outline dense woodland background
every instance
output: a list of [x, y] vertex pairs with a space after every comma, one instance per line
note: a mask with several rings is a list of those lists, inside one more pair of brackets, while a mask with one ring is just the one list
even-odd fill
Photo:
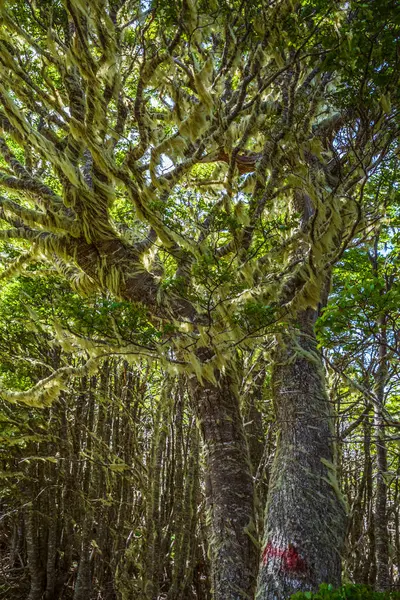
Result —
[[[306, 359], [325, 388], [329, 439], [325, 440], [332, 459], [318, 477], [345, 506], [347, 518], [342, 560], [342, 579], [382, 590], [400, 589], [400, 230], [398, 140], [400, 10], [396, 2], [236, 2], [36, 1], [0, 2], [0, 261], [0, 599], [7, 600], [210, 600], [237, 600], [239, 592], [225, 583], [231, 567], [221, 554], [215, 515], [218, 499], [212, 467], [213, 439], [207, 436], [208, 410], [199, 399], [202, 390], [221, 418], [214, 417], [212, 435], [226, 435], [221, 424], [232, 421], [245, 443], [244, 467], [252, 482], [253, 521], [247, 531], [256, 563], [272, 557], [264, 517], [279, 466], [279, 433], [285, 426], [276, 403], [276, 373], [281, 348], [294, 349], [287, 366]], [[285, 501], [300, 507], [291, 521], [307, 522], [310, 486], [298, 491], [295, 484]], [[239, 423], [212, 394], [235, 372], [227, 402]], [[302, 576], [302, 559], [290, 545], [278, 558]], [[324, 545], [337, 537], [328, 524], [309, 524]], [[301, 330], [301, 318], [310, 310], [317, 320], [314, 328]], [[295, 468], [302, 469], [295, 437], [291, 449]], [[333, 501], [321, 487], [319, 513]], [[300, 337], [311, 338], [311, 350], [303, 347]], [[297, 424], [313, 427], [300, 413]], [[222, 503], [229, 521], [228, 492]], [[318, 578], [303, 585], [312, 590]]]
[[[207, 481], [196, 420], [188, 400], [186, 378], [169, 376], [160, 364], [114, 357], [105, 359], [96, 375], [73, 379], [48, 409], [38, 409], [1, 402], [2, 513], [1, 530], [1, 598], [26, 598], [31, 585], [47, 589], [47, 597], [115, 599], [117, 593], [126, 598], [210, 599], [210, 572], [204, 491]], [[399, 374], [400, 330], [397, 250], [387, 251], [387, 235], [396, 234], [396, 220], [382, 228], [378, 238], [369, 239], [348, 250], [335, 272], [331, 301], [318, 322], [319, 339], [324, 348], [330, 401], [337, 409], [335, 427], [340, 479], [350, 516], [343, 567], [345, 581], [376, 584], [376, 527], [378, 474], [383, 471], [387, 508], [383, 525], [388, 534], [390, 584], [396, 590], [400, 585], [400, 527]], [[3, 380], [10, 386], [28, 385], [62, 364], [80, 365], [84, 360], [74, 348], [74, 335], [84, 331], [100, 338], [117, 324], [125, 337], [137, 316], [127, 305], [100, 296], [84, 302], [58, 278], [44, 276], [38, 280], [25, 276], [3, 288], [1, 306], [1, 359]], [[263, 347], [240, 356], [242, 405], [259, 499], [258, 512], [260, 529], [277, 434], [271, 401], [268, 339]], [[382, 336], [378, 315], [385, 313], [387, 369], [382, 417], [370, 399], [377, 382]], [[52, 329], [55, 319], [66, 333], [62, 345]]]

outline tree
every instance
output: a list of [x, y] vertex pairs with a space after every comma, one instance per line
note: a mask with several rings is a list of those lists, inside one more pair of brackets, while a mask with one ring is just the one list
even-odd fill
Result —
[[343, 384], [350, 384], [352, 389], [363, 402], [360, 412], [354, 422], [347, 424], [339, 436], [344, 439], [360, 426], [364, 427], [363, 441], [367, 462], [351, 512], [350, 536], [358, 546], [363, 536], [361, 518], [363, 502], [370, 503], [368, 529], [372, 543], [367, 561], [365, 548], [359, 548], [363, 554], [357, 568], [356, 579], [375, 584], [381, 590], [389, 589], [391, 584], [390, 568], [394, 558], [390, 550], [389, 521], [393, 507], [389, 508], [390, 490], [393, 480], [390, 472], [395, 461], [390, 455], [390, 443], [397, 438], [398, 384], [398, 267], [397, 235], [398, 219], [396, 169], [383, 170], [369, 184], [369, 195], [374, 196], [379, 189], [384, 205], [381, 209], [385, 216], [384, 221], [363, 240], [356, 240], [337, 268], [335, 292], [320, 322], [322, 344], [328, 349], [336, 348], [336, 358], [330, 357], [330, 365], [340, 374], [346, 374]]
[[[278, 425], [282, 432], [270, 490], [268, 518], [258, 588], [259, 599], [280, 598], [295, 590], [314, 588], [322, 579], [338, 584], [345, 517], [336, 484], [331, 419], [320, 360], [315, 351], [314, 321], [333, 266], [355, 234], [368, 226], [370, 215], [364, 211], [363, 190], [368, 179], [396, 149], [393, 143], [397, 135], [397, 60], [398, 12], [390, 2], [337, 2], [170, 2], [163, 6], [130, 1], [59, 1], [2, 3], [0, 111], [2, 169], [1, 240], [17, 240], [17, 250], [3, 275], [9, 276], [32, 264], [47, 263], [67, 277], [81, 294], [99, 289], [145, 309], [152, 331], [145, 349], [138, 338], [118, 350], [159, 357], [171, 371], [187, 373], [205, 447], [210, 481], [206, 495], [212, 523], [211, 544], [214, 598], [228, 600], [253, 594], [257, 567], [253, 480], [237, 390], [237, 351], [259, 343], [272, 327], [279, 332], [273, 380]], [[60, 370], [34, 389], [36, 399], [77, 371]], [[308, 476], [303, 482], [293, 474], [294, 459]], [[292, 397], [286, 393], [286, 381], [300, 390]], [[307, 491], [315, 483], [318, 494], [311, 503]], [[293, 432], [299, 441], [298, 451], [288, 441]], [[286, 515], [287, 498], [293, 497], [293, 508]], [[305, 426], [304, 410], [307, 416], [317, 429]], [[96, 350], [92, 347], [91, 365], [96, 361]], [[110, 350], [120, 345], [117, 335]], [[324, 521], [314, 519], [322, 511]]]
[[[209, 600], [209, 577], [203, 513], [198, 509], [204, 502], [200, 484], [199, 433], [189, 406], [187, 388], [182, 378], [170, 377], [157, 363], [150, 366], [144, 361], [133, 365], [126, 359], [114, 357], [101, 361], [95, 375], [72, 378], [50, 406], [43, 408], [0, 400], [0, 462], [2, 466], [0, 486], [0, 547], [0, 592], [4, 597], [58, 600], [100, 597], [106, 600], [132, 597], [146, 599], [165, 592], [175, 600], [191, 597], [193, 587], [198, 599]], [[121, 335], [128, 335], [135, 323], [135, 312], [125, 303], [108, 302], [97, 296], [83, 300], [59, 277], [22, 277], [3, 287], [0, 304], [0, 360], [2, 385], [28, 390], [36, 380], [51, 373], [61, 365], [79, 366], [87, 360], [86, 352], [75, 345], [71, 329], [102, 338], [117, 318]], [[65, 335], [62, 347], [54, 330], [54, 314]]]

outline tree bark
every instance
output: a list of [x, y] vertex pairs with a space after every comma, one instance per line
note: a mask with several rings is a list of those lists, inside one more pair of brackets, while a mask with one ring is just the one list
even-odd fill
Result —
[[[376, 589], [383, 591], [390, 588], [389, 553], [389, 535], [387, 519], [387, 497], [388, 491], [385, 478], [388, 469], [387, 460], [387, 449], [385, 439], [385, 423], [384, 418], [385, 388], [388, 378], [388, 365], [387, 336], [386, 317], [383, 311], [377, 319], [378, 335], [378, 356], [374, 388], [375, 396], [377, 401], [374, 406], [374, 421], [376, 453], [376, 493], [374, 507], [374, 525], [376, 572]], [[381, 275], [380, 270], [379, 249], [380, 235], [379, 229], [374, 239], [374, 247], [373, 252], [369, 254], [373, 275], [378, 280]], [[386, 291], [390, 290], [391, 285], [386, 277]], [[384, 291], [380, 289], [381, 297]]]
[[[57, 576], [56, 568], [57, 546], [58, 542], [57, 533], [57, 521], [58, 517], [57, 512], [57, 508], [55, 504], [55, 499], [53, 499], [53, 503], [49, 506], [49, 517], [48, 528], [47, 549], [46, 574], [46, 581], [45, 600], [53, 600], [55, 597], [55, 589]], [[55, 469], [51, 469], [51, 473], [54, 474]], [[52, 499], [49, 497], [49, 504]]]
[[368, 553], [364, 553], [363, 560], [363, 565], [361, 582], [370, 585], [375, 585], [376, 577], [375, 535], [374, 517], [373, 508], [373, 472], [371, 450], [371, 432], [372, 424], [368, 415], [364, 424], [364, 447], [366, 478], [366, 489], [364, 513], [366, 532], [368, 540]]
[[389, 566], [389, 537], [387, 517], [387, 484], [385, 478], [388, 469], [387, 460], [387, 451], [385, 439], [385, 424], [383, 416], [383, 412], [385, 397], [385, 387], [387, 379], [388, 370], [387, 359], [387, 338], [386, 333], [385, 318], [381, 317], [379, 324], [380, 328], [379, 355], [379, 359], [377, 371], [375, 379], [375, 394], [378, 401], [374, 408], [375, 441], [376, 445], [376, 466], [377, 472], [376, 495], [374, 510], [375, 514], [375, 543], [376, 565], [377, 569], [376, 578], [376, 586], [378, 590], [383, 591], [389, 589], [391, 584]]
[[92, 582], [90, 558], [91, 545], [90, 540], [89, 521], [85, 522], [82, 534], [82, 540], [79, 560], [79, 564], [77, 577], [73, 599], [76, 600], [87, 600], [90, 598], [92, 589]]
[[315, 590], [323, 582], [339, 585], [341, 578], [341, 556], [344, 539], [346, 519], [344, 505], [337, 483], [335, 462], [333, 416], [325, 388], [323, 366], [316, 349], [314, 326], [317, 314], [314, 310], [308, 309], [297, 315], [297, 321], [282, 337], [275, 353], [272, 377], [274, 405], [279, 433], [267, 504], [265, 534], [258, 584], [257, 600], [285, 600], [298, 591]]
[[207, 507], [209, 512], [211, 532], [210, 538], [213, 599], [218, 600], [240, 600], [253, 597], [255, 584], [257, 561], [257, 547], [254, 539], [255, 531], [254, 490], [249, 456], [238, 398], [236, 393], [234, 376], [232, 372], [226, 375], [217, 372], [218, 386], [207, 382], [202, 386], [195, 378], [191, 379], [192, 394], [204, 444], [207, 475], [206, 492]]
[[85, 378], [82, 382], [82, 387], [87, 399], [86, 432], [86, 445], [85, 449], [87, 454], [92, 460], [86, 460], [83, 473], [82, 490], [83, 493], [80, 517], [82, 524], [79, 563], [73, 600], [86, 600], [90, 597], [92, 590], [92, 570], [90, 557], [92, 548], [91, 544], [93, 533], [93, 508], [91, 502], [91, 498], [93, 491], [93, 483], [92, 479], [93, 469], [92, 463], [93, 459], [92, 450], [93, 446], [92, 434], [94, 425], [95, 407], [95, 377], [89, 381]]
[[30, 506], [24, 510], [25, 527], [27, 551], [28, 564], [30, 575], [30, 588], [29, 595], [27, 600], [41, 600], [44, 590], [43, 570], [40, 557], [40, 552], [39, 543], [33, 508]]

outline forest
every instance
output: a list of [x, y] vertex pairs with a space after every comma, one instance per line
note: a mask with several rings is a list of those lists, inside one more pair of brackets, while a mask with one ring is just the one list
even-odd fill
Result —
[[400, 6], [398, 0], [0, 0], [0, 600], [399, 600], [400, 594]]

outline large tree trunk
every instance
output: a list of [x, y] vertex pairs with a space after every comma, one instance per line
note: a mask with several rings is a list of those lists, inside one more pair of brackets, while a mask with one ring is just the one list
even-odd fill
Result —
[[285, 600], [298, 590], [316, 590], [321, 582], [340, 584], [341, 570], [341, 555], [345, 531], [345, 510], [337, 482], [335, 465], [333, 416], [325, 388], [323, 367], [317, 351], [314, 330], [316, 311], [309, 309], [298, 315], [297, 322], [282, 338], [275, 353], [272, 378], [275, 410], [279, 434], [275, 459], [271, 477], [266, 514], [265, 536], [258, 585], [257, 600]]
[[214, 600], [240, 600], [253, 597], [254, 592], [257, 564], [257, 550], [254, 538], [255, 530], [254, 492], [249, 455], [233, 374], [224, 375], [217, 373], [218, 386], [207, 382], [202, 386], [193, 377], [191, 384], [196, 413], [199, 420], [205, 450], [206, 472], [206, 499], [210, 517], [212, 577], [213, 596]]

